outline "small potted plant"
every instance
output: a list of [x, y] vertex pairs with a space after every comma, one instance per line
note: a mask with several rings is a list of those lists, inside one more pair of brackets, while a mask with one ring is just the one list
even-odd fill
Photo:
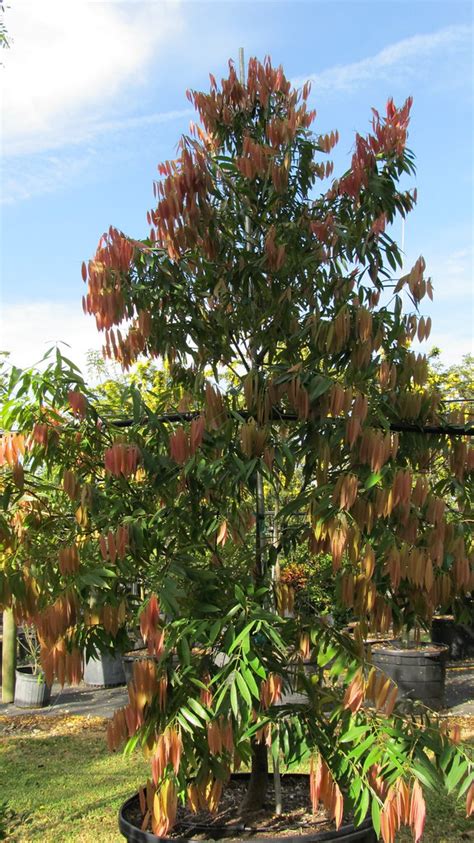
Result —
[[23, 630], [23, 637], [20, 652], [20, 663], [16, 670], [16, 677], [14, 703], [17, 707], [26, 708], [40, 708], [49, 704], [51, 691], [51, 686], [47, 684], [40, 662], [40, 647], [33, 627], [24, 625]]

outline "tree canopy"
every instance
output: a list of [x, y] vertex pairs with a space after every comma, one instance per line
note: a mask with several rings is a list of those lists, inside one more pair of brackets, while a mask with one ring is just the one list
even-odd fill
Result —
[[[79, 679], [83, 647], [122, 645], [126, 626], [138, 621], [152, 659], [137, 663], [128, 706], [116, 713], [109, 729], [110, 747], [143, 745], [152, 756], [152, 779], [142, 800], [156, 834], [165, 834], [174, 823], [178, 798], [214, 810], [233, 764], [252, 762], [254, 797], [269, 748], [290, 767], [310, 759], [313, 805], [322, 801], [339, 826], [346, 803], [360, 822], [369, 810], [386, 843], [405, 822], [419, 840], [424, 822], [422, 787], [454, 782], [473, 808], [472, 761], [416, 705], [407, 719], [392, 683], [372, 669], [362, 640], [368, 629], [384, 632], [427, 625], [436, 609], [473, 590], [473, 566], [468, 512], [474, 453], [465, 439], [391, 431], [398, 422], [462, 424], [463, 407], [450, 410], [429, 378], [427, 359], [410, 348], [413, 338], [428, 339], [432, 322], [419, 313], [420, 302], [434, 291], [421, 256], [406, 275], [391, 224], [414, 208], [417, 191], [399, 185], [414, 173], [414, 157], [406, 146], [411, 100], [398, 109], [390, 99], [383, 116], [374, 110], [370, 134], [357, 136], [349, 170], [335, 179], [328, 156], [338, 140], [337, 132], [314, 133], [315, 112], [308, 109], [309, 85], [295, 91], [280, 68], [251, 59], [245, 84], [238, 79], [233, 63], [219, 86], [212, 75], [210, 93], [188, 92], [201, 121], [180, 143], [178, 159], [160, 165], [155, 207], [148, 213], [149, 236], [138, 241], [111, 227], [82, 271], [87, 288], [82, 304], [104, 334], [104, 353], [127, 369], [143, 356], [166, 364], [172, 387], [166, 397], [177, 421], [164, 421], [151, 399], [138, 389], [129, 390], [132, 422], [120, 428], [116, 405], [107, 408], [84, 383], [75, 367], [59, 355], [42, 374], [12, 370], [4, 416], [3, 457], [2, 584], [4, 605], [13, 604], [18, 618], [35, 619], [48, 678]], [[353, 640], [316, 617], [287, 616], [291, 593], [276, 577], [279, 555], [296, 546], [306, 548], [309, 563], [329, 554], [340, 601], [361, 623]], [[324, 681], [313, 681], [303, 667], [309, 657], [324, 671]], [[265, 498], [274, 511], [275, 536], [265, 528]], [[295, 687], [305, 694], [304, 703], [291, 701]]]

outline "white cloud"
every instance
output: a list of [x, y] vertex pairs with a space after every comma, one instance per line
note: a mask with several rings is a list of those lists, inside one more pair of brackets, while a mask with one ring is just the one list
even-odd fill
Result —
[[457, 301], [465, 314], [470, 305], [472, 310], [474, 302], [473, 251], [469, 248], [464, 248], [438, 259], [430, 259], [429, 272], [433, 276], [434, 296], [435, 302], [442, 301], [453, 304]]
[[1, 310], [2, 317], [0, 325], [0, 351], [10, 351], [10, 362], [21, 368], [27, 368], [39, 361], [50, 347], [59, 342], [67, 343], [70, 347], [61, 346], [62, 353], [73, 361], [85, 372], [86, 368], [86, 355], [89, 350], [101, 350], [103, 335], [98, 332], [93, 318], [84, 316], [79, 301], [72, 304], [52, 301], [42, 301], [23, 303], [3, 304]]
[[126, 96], [129, 104], [135, 102], [130, 93], [131, 87], [143, 84], [150, 64], [182, 28], [181, 0], [155, 3], [87, 2], [83, 0], [43, 0], [23, 0], [8, 11], [6, 23], [13, 46], [4, 54], [3, 85], [3, 144], [5, 154], [23, 155], [49, 149], [75, 140], [77, 136], [86, 137], [104, 122], [104, 113], [109, 105], [121, 106]]
[[374, 55], [346, 65], [337, 65], [322, 71], [292, 81], [300, 88], [308, 79], [312, 82], [313, 90], [319, 93], [326, 91], [350, 91], [375, 78], [393, 78], [393, 73], [405, 74], [419, 66], [421, 61], [428, 59], [441, 50], [457, 50], [465, 44], [468, 48], [472, 41], [472, 28], [468, 26], [454, 25], [429, 34], [412, 36], [389, 45]]
[[18, 202], [28, 200], [37, 196], [54, 192], [65, 186], [75, 182], [80, 176], [86, 172], [95, 158], [94, 152], [90, 149], [84, 154], [71, 156], [63, 154], [47, 154], [31, 157], [10, 159], [4, 170], [0, 200], [3, 205], [9, 205]]
[[70, 144], [82, 143], [92, 140], [97, 137], [111, 132], [116, 134], [183, 119], [183, 118], [192, 116], [196, 113], [192, 108], [178, 110], [173, 110], [165, 112], [160, 112], [136, 116], [122, 117], [120, 119], [102, 120], [83, 124], [77, 131], [74, 137], [69, 140]]
[[[58, 137], [50, 142], [48, 151], [27, 155], [10, 155], [4, 163], [0, 204], [9, 205], [60, 190], [77, 182], [79, 177], [86, 177], [94, 164], [98, 162], [104, 153], [101, 149], [100, 136], [113, 134], [115, 140], [125, 133], [155, 125], [181, 120], [194, 114], [193, 110], [185, 109], [114, 120], [98, 121], [89, 123], [83, 122], [69, 141], [65, 150], [65, 136]], [[116, 142], [116, 148], [124, 148]], [[76, 150], [79, 144], [81, 148], [80, 153]], [[107, 155], [115, 154], [108, 151]]]

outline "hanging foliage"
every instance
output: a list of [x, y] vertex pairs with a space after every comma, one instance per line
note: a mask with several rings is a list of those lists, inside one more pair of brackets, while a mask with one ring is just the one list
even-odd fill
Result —
[[[391, 226], [415, 207], [416, 191], [399, 187], [414, 171], [413, 154], [406, 148], [411, 99], [399, 108], [389, 99], [384, 116], [374, 110], [371, 132], [357, 137], [349, 170], [336, 179], [328, 156], [338, 141], [338, 132], [314, 132], [315, 111], [308, 108], [310, 85], [295, 91], [280, 68], [251, 59], [244, 85], [230, 62], [229, 75], [207, 93], [187, 92], [201, 120], [181, 142], [177, 159], [160, 165], [147, 238], [138, 241], [111, 227], [81, 271], [87, 288], [82, 304], [104, 336], [104, 354], [128, 369], [143, 355], [165, 363], [181, 405], [167, 404], [176, 421], [165, 423], [141, 392], [131, 388], [132, 421], [119, 428], [72, 364], [59, 355], [42, 374], [12, 370], [3, 414], [2, 489], [0, 600], [22, 619], [36, 624], [48, 679], [79, 680], [83, 650], [124, 648], [131, 626], [140, 627], [150, 658], [136, 664], [127, 706], [116, 713], [107, 731], [111, 749], [140, 745], [151, 757], [152, 778], [140, 797], [144, 819], [161, 836], [174, 826], [178, 801], [214, 811], [234, 764], [254, 762], [250, 788], [255, 787], [267, 748], [292, 768], [308, 760], [313, 808], [322, 803], [339, 826], [348, 808], [359, 823], [368, 813], [387, 843], [403, 824], [411, 827], [415, 842], [422, 836], [425, 812], [423, 788], [454, 787], [473, 811], [473, 768], [467, 750], [440, 731], [433, 716], [415, 703], [408, 718], [391, 680], [373, 670], [363, 639], [369, 630], [384, 633], [428, 625], [435, 610], [472, 591], [474, 578], [468, 510], [474, 458], [467, 439], [409, 432], [403, 426], [463, 425], [462, 407], [450, 414], [428, 376], [427, 360], [411, 348], [413, 339], [427, 340], [432, 322], [419, 313], [420, 302], [434, 293], [421, 256], [407, 274]], [[360, 623], [353, 640], [318, 619], [294, 615], [291, 585], [273, 582], [273, 569], [279, 555], [295, 547], [304, 548], [309, 566], [330, 555], [339, 600]], [[277, 539], [272, 543], [262, 524], [262, 487], [268, 501], [282, 503], [274, 512]], [[304, 669], [308, 659], [318, 666], [318, 682]], [[305, 703], [290, 701], [295, 689], [305, 694]]]

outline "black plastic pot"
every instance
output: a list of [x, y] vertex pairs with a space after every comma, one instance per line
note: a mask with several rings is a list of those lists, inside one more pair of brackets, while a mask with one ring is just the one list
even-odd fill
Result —
[[446, 615], [432, 618], [431, 637], [432, 642], [448, 646], [450, 659], [456, 660], [474, 656], [474, 627], [469, 625], [456, 623], [453, 616]]
[[[119, 830], [129, 843], [185, 843], [204, 843], [208, 841], [226, 838], [228, 840], [241, 840], [236, 830], [223, 826], [219, 827], [214, 825], [209, 827], [209, 837], [205, 837], [206, 831], [200, 825], [198, 838], [184, 836], [171, 838], [158, 837], [150, 832], [144, 831], [129, 822], [127, 815], [128, 811], [138, 806], [139, 800], [137, 793], [122, 805], [119, 812]], [[286, 836], [266, 834], [261, 837], [254, 837], [243, 835], [246, 843], [284, 843], [377, 843], [377, 838], [370, 820], [366, 820], [356, 829], [353, 824], [342, 825], [338, 830], [307, 834], [298, 834]], [[302, 775], [295, 775], [291, 774], [284, 778], [295, 780], [309, 777]], [[233, 778], [248, 779], [249, 775], [244, 773], [233, 776]]]
[[446, 664], [448, 652], [448, 647], [430, 644], [420, 644], [407, 649], [399, 642], [393, 641], [386, 644], [377, 644], [372, 649], [372, 656], [373, 664], [380, 669], [398, 685], [400, 697], [405, 697], [420, 701], [429, 707], [437, 709], [443, 707], [444, 703]]
[[51, 692], [51, 687], [47, 685], [42, 674], [34, 674], [33, 669], [29, 666], [16, 668], [15, 679], [15, 686], [14, 705], [23, 708], [42, 708], [49, 704]]
[[97, 687], [111, 687], [125, 685], [125, 676], [122, 661], [122, 657], [119, 655], [113, 656], [108, 653], [104, 653], [98, 658], [93, 658], [86, 661], [84, 672], [84, 682], [89, 685]]

